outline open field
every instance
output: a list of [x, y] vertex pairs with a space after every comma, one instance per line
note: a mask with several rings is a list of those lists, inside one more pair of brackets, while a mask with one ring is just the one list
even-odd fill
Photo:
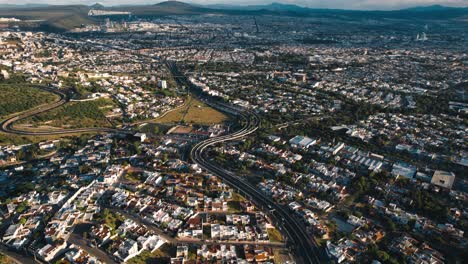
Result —
[[152, 253], [148, 251], [144, 251], [139, 255], [129, 260], [127, 263], [132, 264], [136, 264], [157, 263], [170, 263], [170, 259], [172, 255], [173, 257], [175, 253], [175, 249], [172, 245], [165, 244], [160, 248]]
[[177, 123], [194, 124], [207, 125], [225, 122], [229, 119], [226, 115], [210, 107], [205, 104], [194, 98], [190, 98], [189, 101], [185, 107], [169, 113], [161, 118], [155, 120], [156, 123]]
[[283, 239], [281, 234], [277, 229], [273, 228], [269, 228], [267, 229], [269, 240], [270, 238], [270, 242], [283, 242]]
[[19, 126], [23, 128], [27, 126], [31, 128], [45, 128], [50, 129], [50, 127], [67, 128], [111, 127], [113, 126], [106, 118], [105, 114], [107, 110], [115, 107], [115, 103], [109, 99], [98, 99], [100, 100], [81, 102], [74, 102], [68, 103], [60, 107], [29, 118], [24, 120]]
[[38, 136], [21, 135], [8, 134], [1, 132], [0, 133], [0, 145], [7, 145], [11, 144], [16, 145], [29, 144], [36, 143], [48, 140], [53, 140], [61, 138], [80, 136], [88, 133], [77, 133], [63, 134], [58, 135]]
[[5, 264], [13, 264], [17, 262], [14, 261], [10, 258], [2, 253], [0, 253], [0, 263]]
[[285, 263], [289, 262], [290, 263], [294, 263], [293, 260], [293, 259], [288, 251], [284, 249], [274, 249], [274, 263]]
[[47, 104], [52, 102], [58, 99], [58, 96], [52, 93], [44, 91], [34, 87], [22, 84], [18, 85], [8, 84], [0, 84], [0, 119], [11, 114], [24, 111], [38, 106], [43, 104]]

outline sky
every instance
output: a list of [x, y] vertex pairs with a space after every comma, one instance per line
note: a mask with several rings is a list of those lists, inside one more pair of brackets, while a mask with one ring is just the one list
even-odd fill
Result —
[[[216, 4], [245, 5], [268, 4], [272, 2], [279, 2], [287, 4], [294, 4], [307, 7], [316, 8], [329, 8], [346, 9], [369, 10], [390, 10], [399, 9], [417, 6], [422, 6], [438, 4], [447, 6], [462, 7], [468, 6], [468, 0], [179, 0], [183, 2], [201, 4]], [[59, 4], [82, 4], [89, 5], [98, 2], [108, 6], [130, 4], [153, 4], [163, 1], [161, 0], [84, 0], [13, 0], [0, 0], [0, 4], [24, 4], [28, 3]]]

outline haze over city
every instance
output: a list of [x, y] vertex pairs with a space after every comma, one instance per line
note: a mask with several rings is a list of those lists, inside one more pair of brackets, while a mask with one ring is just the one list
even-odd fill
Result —
[[[325, 1], [319, 0], [286, 0], [282, 1], [262, 0], [254, 0], [250, 1], [244, 0], [233, 0], [229, 1], [215, 0], [188, 0], [184, 2], [203, 5], [211, 5], [215, 4], [224, 5], [252, 5], [269, 4], [273, 2], [276, 2], [284, 4], [293, 4], [305, 7], [316, 8], [351, 9], [360, 10], [392, 10], [420, 6], [441, 5], [455, 7], [467, 7], [468, 5], [465, 0], [382, 0], [329, 0]], [[38, 0], [33, 2], [26, 0], [18, 0], [13, 3], [16, 4], [29, 4], [27, 3], [42, 4], [62, 5], [71, 4], [79, 4], [90, 5], [96, 3], [100, 3], [104, 5], [109, 6], [136, 4], [140, 5], [153, 4], [159, 3], [161, 1], [150, 1], [144, 0], [124, 1], [107, 0], [103, 1], [81, 0]], [[12, 4], [12, 2], [7, 0], [0, 0], [0, 4]]]
[[468, 174], [468, 97], [468, 8], [463, 1], [291, 0], [273, 3], [264, 0], [124, 1], [14, 1], [0, 0], [0, 264], [54, 263], [59, 264], [323, 264], [426, 264], [465, 263], [468, 258]]

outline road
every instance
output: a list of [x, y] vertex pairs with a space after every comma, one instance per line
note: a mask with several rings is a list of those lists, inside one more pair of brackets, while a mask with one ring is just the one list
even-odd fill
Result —
[[[253, 133], [259, 128], [260, 122], [260, 118], [256, 113], [238, 108], [224, 103], [214, 102], [208, 102], [212, 97], [206, 97], [206, 102], [211, 106], [221, 111], [235, 115], [243, 120], [244, 125], [239, 131], [223, 136], [208, 139], [197, 144], [193, 147], [190, 153], [190, 158], [202, 168], [207, 171], [219, 177], [228, 184], [246, 197], [266, 213], [273, 221], [279, 229], [294, 252], [297, 263], [319, 263], [328, 262], [328, 258], [325, 253], [316, 243], [312, 236], [308, 234], [306, 227], [288, 207], [278, 204], [263, 193], [256, 187], [241, 177], [211, 161], [207, 156], [207, 150], [212, 146], [226, 142], [243, 138]], [[171, 71], [178, 84], [194, 88], [184, 75], [180, 74], [174, 62], [167, 62], [168, 67]]]
[[13, 251], [8, 249], [7, 247], [2, 244], [0, 244], [0, 253], [2, 253], [10, 258], [13, 262], [23, 264], [34, 264], [39, 263], [41, 262], [36, 262], [32, 257], [28, 257], [23, 254], [19, 253]]
[[260, 241], [249, 241], [221, 240], [203, 240], [199, 239], [183, 238], [179, 237], [175, 238], [171, 236], [164, 232], [152, 223], [146, 219], [145, 219], [140, 216], [121, 209], [116, 208], [108, 206], [100, 205], [114, 212], [119, 213], [123, 215], [127, 218], [131, 219], [139, 224], [144, 225], [153, 231], [158, 235], [163, 238], [169, 243], [174, 244], [186, 244], [209, 245], [217, 245], [221, 244], [238, 245], [244, 245], [248, 244], [253, 245], [262, 245], [277, 248], [281, 248], [285, 247], [285, 244], [280, 242]]
[[105, 252], [100, 249], [97, 247], [90, 247], [87, 242], [81, 235], [74, 233], [72, 233], [68, 239], [68, 242], [78, 246], [85, 250], [87, 252], [91, 255], [97, 258], [105, 263], [113, 264], [114, 263], [118, 263]]
[[[235, 107], [219, 103], [210, 103], [210, 105], [222, 111], [233, 113], [242, 118], [245, 122], [243, 128], [236, 132], [215, 138], [211, 138], [201, 142], [194, 146], [190, 153], [190, 158], [202, 168], [216, 175], [248, 198], [267, 213], [285, 236], [294, 251], [297, 263], [320, 263], [326, 261], [326, 257], [308, 233], [304, 224], [298, 220], [290, 210], [282, 205], [278, 204], [269, 197], [267, 197], [253, 185], [246, 181], [242, 178], [212, 162], [207, 157], [206, 150], [214, 145], [228, 141], [237, 140], [254, 133], [258, 128], [260, 123], [260, 119], [255, 113], [247, 111], [242, 111]], [[59, 107], [68, 102], [67, 96], [60, 91], [45, 87], [39, 88], [45, 90], [58, 94], [61, 99], [46, 106], [40, 106], [19, 114], [14, 115], [0, 123], [0, 129], [2, 132], [20, 135], [56, 135], [76, 133], [99, 132], [126, 133], [130, 131], [107, 128], [91, 128], [69, 129], [49, 131], [27, 131], [15, 129], [12, 125], [16, 122], [24, 119], [53, 109]], [[95, 251], [77, 238], [72, 235], [71, 239], [76, 243], [88, 250]], [[92, 252], [100, 257], [105, 257], [97, 252]], [[170, 65], [171, 71], [175, 68], [174, 65]], [[176, 79], [184, 78], [177, 75]]]
[[47, 105], [42, 105], [26, 111], [12, 115], [8, 118], [0, 123], [0, 131], [11, 134], [22, 135], [40, 136], [57, 135], [69, 134], [82, 133], [97, 132], [112, 133], [129, 133], [129, 131], [110, 128], [86, 128], [68, 129], [64, 129], [48, 131], [34, 131], [22, 130], [14, 128], [14, 123], [39, 114], [59, 107], [70, 101], [69, 100], [66, 95], [62, 92], [58, 90], [43, 86], [35, 86], [36, 88], [53, 93], [59, 96], [59, 100]]
[[[207, 157], [207, 151], [211, 146], [228, 141], [237, 140], [254, 133], [258, 128], [260, 123], [260, 119], [254, 112], [244, 111], [237, 114], [246, 121], [244, 127], [240, 130], [231, 134], [214, 138], [211, 138], [201, 142], [194, 146], [190, 154], [191, 159], [202, 168], [216, 175], [249, 199], [266, 212], [280, 229], [287, 239], [296, 255], [296, 261], [299, 263], [321, 263], [327, 260], [325, 255], [308, 233], [304, 224], [296, 218], [296, 217], [287, 207], [278, 204], [259, 190], [258, 188], [237, 175], [214, 163]], [[237, 108], [232, 107], [230, 111], [238, 111]], [[222, 104], [223, 109], [230, 106]], [[212, 104], [215, 108], [217, 104]]]

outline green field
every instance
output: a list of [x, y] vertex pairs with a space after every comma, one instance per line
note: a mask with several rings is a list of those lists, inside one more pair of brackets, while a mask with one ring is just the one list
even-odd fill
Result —
[[7, 256], [2, 253], [0, 253], [0, 263], [5, 264], [14, 264], [15, 262]]
[[98, 99], [98, 100], [82, 102], [74, 102], [68, 103], [60, 107], [26, 119], [21, 122], [22, 128], [26, 125], [30, 125], [34, 128], [43, 127], [73, 128], [96, 127], [112, 127], [112, 124], [106, 119], [105, 114], [107, 110], [115, 107], [115, 103], [109, 99]]
[[283, 239], [281, 234], [277, 229], [273, 228], [269, 228], [267, 229], [269, 240], [270, 238], [270, 242], [283, 242]]
[[222, 123], [228, 120], [228, 117], [224, 114], [206, 105], [198, 100], [193, 98], [188, 98], [189, 102], [183, 107], [174, 111], [170, 112], [166, 115], [160, 118], [155, 120], [158, 123], [177, 123], [194, 124], [209, 125], [213, 124]]
[[0, 117], [4, 117], [17, 112], [21, 112], [35, 107], [43, 104], [47, 104], [52, 102], [58, 99], [58, 96], [52, 93], [35, 88], [34, 87], [22, 84], [21, 85], [5, 84], [0, 84]]
[[158, 249], [153, 252], [150, 252], [146, 250], [144, 251], [139, 255], [129, 260], [127, 263], [132, 264], [138, 264], [159, 263], [171, 263], [170, 258], [175, 255], [175, 249], [172, 245], [165, 244]]

